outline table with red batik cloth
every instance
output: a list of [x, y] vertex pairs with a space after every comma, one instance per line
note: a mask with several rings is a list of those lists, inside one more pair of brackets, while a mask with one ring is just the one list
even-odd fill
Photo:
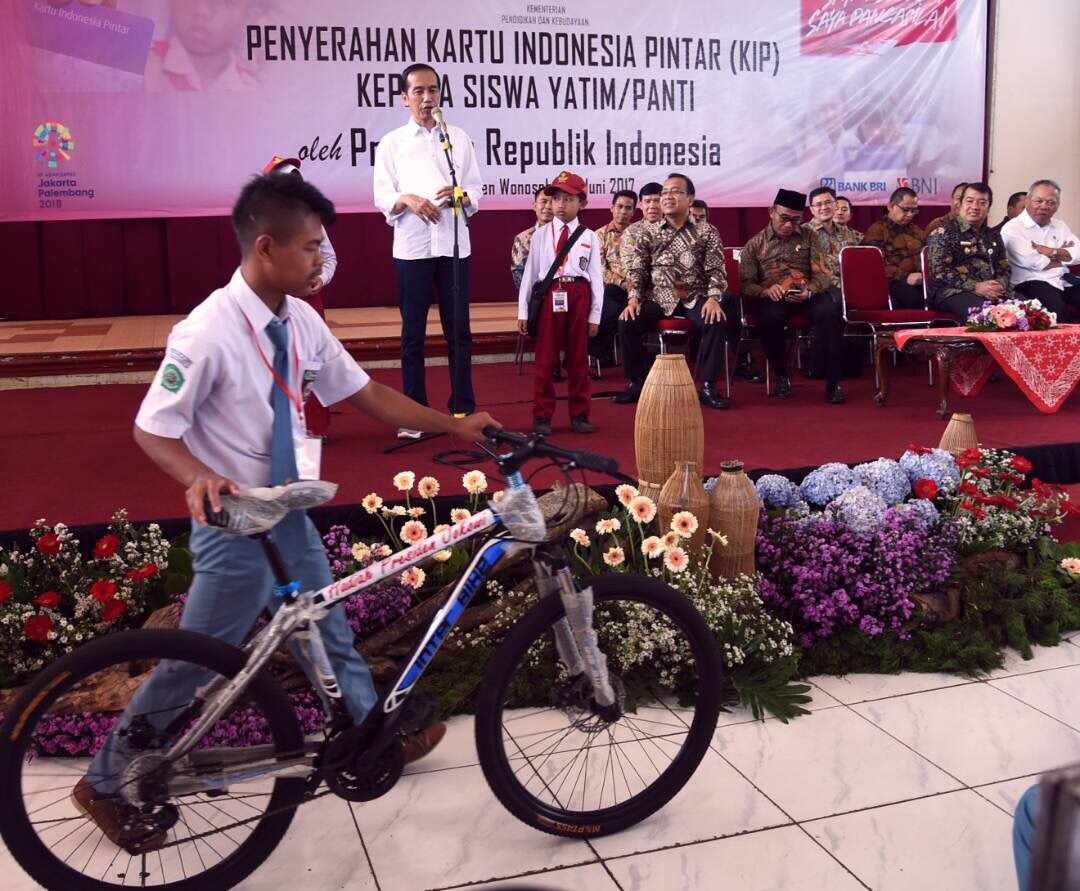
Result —
[[1060, 325], [1052, 329], [1040, 331], [970, 332], [959, 328], [903, 329], [878, 335], [875, 346], [875, 358], [880, 380], [880, 389], [874, 400], [882, 407], [890, 390], [890, 365], [885, 354], [892, 349], [927, 356], [939, 366], [939, 413], [943, 419], [948, 412], [947, 400], [949, 384], [961, 396], [976, 396], [997, 367], [1014, 381], [1038, 410], [1044, 413], [1056, 413], [1080, 380], [1080, 325]]

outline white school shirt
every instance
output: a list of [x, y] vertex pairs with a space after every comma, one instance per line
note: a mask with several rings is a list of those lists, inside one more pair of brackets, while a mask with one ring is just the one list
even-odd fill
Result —
[[319, 245], [319, 250], [322, 260], [322, 266], [319, 274], [322, 278], [324, 287], [330, 284], [330, 282], [334, 275], [337, 267], [337, 256], [324, 227], [322, 230], [322, 239]]
[[[374, 165], [374, 203], [394, 229], [393, 255], [395, 259], [410, 260], [453, 256], [454, 227], [452, 204], [442, 207], [440, 223], [429, 224], [406, 207], [395, 214], [392, 209], [403, 194], [414, 194], [432, 201], [440, 188], [451, 185], [449, 167], [439, 139], [437, 126], [428, 131], [410, 118], [409, 123], [386, 134], [377, 146]], [[483, 185], [472, 142], [462, 129], [448, 124], [446, 129], [450, 138], [458, 183], [469, 200], [469, 205], [463, 208], [465, 218], [471, 217], [479, 208]], [[466, 219], [458, 218], [459, 257], [470, 256], [471, 246]]]
[[[544, 279], [556, 258], [558, 242], [563, 228], [568, 228], [568, 239], [579, 225], [577, 218], [566, 224], [557, 219], [537, 228], [532, 237], [529, 252], [519, 290], [519, 320], [527, 320], [529, 300], [533, 284]], [[588, 320], [590, 324], [599, 324], [602, 309], [604, 284], [600, 241], [592, 230], [586, 229], [571, 247], [559, 275], [578, 278], [588, 282], [591, 289], [591, 300]]]
[[[1053, 217], [1047, 226], [1040, 228], [1026, 209], [1005, 224], [1000, 231], [1005, 245], [1011, 269], [1011, 284], [1015, 285], [1030, 281], [1045, 281], [1060, 290], [1064, 289], [1063, 277], [1068, 271], [1067, 266], [1080, 262], [1080, 242], [1065, 222]], [[1032, 248], [1032, 241], [1048, 247], [1060, 248], [1071, 240], [1073, 245], [1065, 249], [1070, 255], [1069, 261], [1058, 268], [1046, 269], [1053, 260]]]
[[[205, 465], [244, 488], [270, 484], [270, 445], [273, 421], [272, 394], [276, 384], [267, 362], [272, 365], [275, 348], [265, 329], [275, 315], [249, 287], [238, 268], [227, 286], [214, 292], [173, 328], [168, 339], [165, 357], [139, 409], [135, 424], [147, 433], [183, 441], [192, 454]], [[295, 396], [298, 387], [310, 388], [326, 407], [357, 393], [370, 379], [334, 336], [315, 310], [301, 299], [286, 297], [278, 318], [289, 320], [289, 388]], [[305, 436], [305, 426], [294, 406], [291, 412], [295, 442]]]

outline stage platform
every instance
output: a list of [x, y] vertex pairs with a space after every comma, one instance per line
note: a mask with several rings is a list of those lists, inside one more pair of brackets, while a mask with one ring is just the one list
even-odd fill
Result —
[[[52, 321], [0, 322], [0, 379], [141, 372], [154, 371], [160, 363], [169, 332], [183, 315], [125, 316]], [[401, 321], [398, 307], [327, 309], [328, 326], [358, 361], [383, 364], [399, 362]], [[469, 306], [474, 356], [513, 355], [517, 344], [517, 303], [475, 303]], [[442, 357], [447, 354], [436, 305], [430, 313], [426, 348], [428, 357]]]
[[[105, 522], [115, 508], [126, 507], [139, 520], [184, 517], [183, 491], [152, 466], [132, 442], [131, 426], [147, 385], [115, 384], [43, 389], [0, 390], [0, 451], [4, 459], [4, 497], [0, 501], [0, 530], [22, 529], [41, 517], [73, 525]], [[792, 472], [829, 461], [855, 462], [899, 455], [909, 443], [937, 445], [945, 425], [936, 415], [936, 390], [927, 387], [924, 365], [914, 374], [898, 368], [887, 408], [875, 407], [871, 374], [844, 382], [850, 401], [845, 407], [825, 404], [823, 383], [795, 378], [795, 397], [787, 403], [765, 397], [763, 384], [737, 384], [730, 411], [705, 410], [705, 474], [716, 474], [723, 459], [741, 458], [749, 468]], [[393, 432], [345, 405], [336, 408], [324, 454], [323, 477], [341, 484], [335, 506], [355, 505], [370, 490], [392, 497], [392, 474], [404, 469], [439, 477], [445, 494], [459, 494], [461, 471], [434, 462], [436, 453], [468, 445], [440, 437], [389, 455], [383, 449], [396, 443]], [[1017, 447], [1035, 463], [1034, 474], [1045, 480], [1068, 484], [1080, 482], [1080, 402], [1074, 396], [1056, 415], [1041, 415], [1010, 380], [988, 384], [976, 399], [953, 398], [952, 408], [973, 414], [980, 440], [987, 446]], [[625, 471], [634, 474], [634, 407], [617, 405], [602, 397], [625, 386], [619, 369], [605, 369], [603, 380], [593, 382], [592, 418], [599, 432], [589, 437], [570, 433], [565, 401], [560, 401], [554, 423], [556, 442], [615, 456]], [[481, 406], [510, 428], [524, 430], [532, 424], [532, 366], [520, 376], [512, 363], [474, 365], [474, 384]], [[435, 406], [444, 406], [449, 395], [445, 368], [429, 369], [429, 394]], [[400, 371], [374, 368], [375, 379], [400, 387]], [[539, 472], [533, 484], [546, 488], [557, 478], [551, 470]], [[565, 382], [557, 390], [565, 396]]]

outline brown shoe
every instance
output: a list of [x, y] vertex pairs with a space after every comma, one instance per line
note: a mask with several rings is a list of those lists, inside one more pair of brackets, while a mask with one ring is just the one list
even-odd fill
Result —
[[404, 738], [404, 758], [405, 764], [410, 764], [428, 755], [439, 743], [443, 738], [447, 729], [445, 723], [439, 722], [429, 726], [420, 732]]
[[85, 775], [75, 786], [71, 795], [71, 800], [75, 807], [97, 825], [112, 843], [133, 855], [159, 849], [166, 841], [166, 833], [153, 830], [140, 822], [138, 810], [133, 806], [117, 802], [109, 798], [96, 798], [94, 789]]

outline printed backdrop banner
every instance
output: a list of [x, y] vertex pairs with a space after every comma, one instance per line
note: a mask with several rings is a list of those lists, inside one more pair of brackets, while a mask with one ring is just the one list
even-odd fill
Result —
[[987, 0], [756, 0], [750, 4], [687, 0], [656, 4], [603, 0], [539, 3], [502, 0], [359, 2], [340, 0], [8, 0], [15, 5], [14, 48], [0, 64], [8, 88], [0, 106], [0, 129], [7, 137], [1, 220], [203, 215], [226, 212], [244, 180], [274, 155], [300, 157], [305, 175], [346, 211], [372, 211], [372, 161], [380, 137], [409, 119], [400, 94], [400, 71], [415, 61], [430, 63], [441, 76], [444, 118], [470, 134], [484, 175], [486, 208], [527, 206], [534, 188], [566, 167], [584, 175], [594, 196], [639, 186], [677, 169], [694, 178], [698, 195], [716, 206], [767, 206], [780, 186], [805, 190], [825, 183], [858, 203], [881, 204], [897, 185], [910, 185], [929, 203], [946, 203], [954, 182], [979, 177], [983, 159]]

